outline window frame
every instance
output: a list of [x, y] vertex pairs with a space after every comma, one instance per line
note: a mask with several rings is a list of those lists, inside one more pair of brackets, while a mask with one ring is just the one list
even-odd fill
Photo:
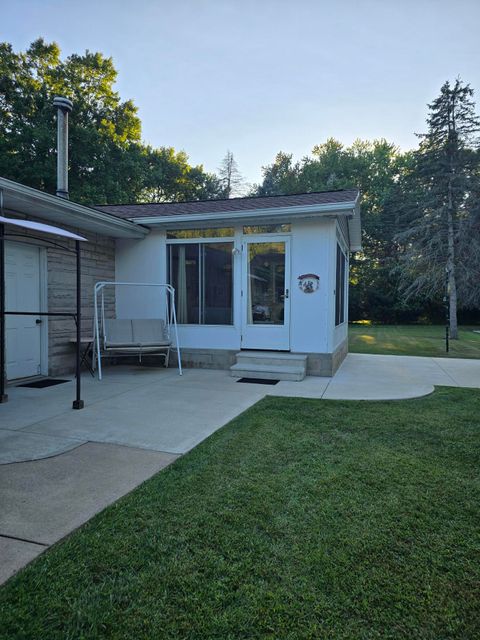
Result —
[[[165, 232], [166, 243], [171, 243], [178, 242], [182, 243], [189, 242], [197, 242], [206, 240], [211, 241], [218, 241], [227, 240], [235, 237], [235, 231], [234, 227], [213, 227], [202, 229], [197, 228], [181, 229], [167, 229]], [[227, 229], [233, 231], [232, 235], [224, 236], [217, 235], [209, 236], [200, 235], [189, 238], [176, 238], [168, 237], [170, 233], [183, 232], [197, 232], [208, 231], [212, 232], [222, 230]]]
[[[242, 235], [248, 237], [266, 235], [264, 236], [277, 235], [283, 235], [292, 233], [292, 223], [289, 222], [287, 223], [282, 222], [280, 223], [259, 224], [255, 225], [242, 225]], [[245, 229], [253, 229], [250, 231], [245, 231]], [[280, 228], [282, 227], [287, 227], [284, 229]], [[266, 229], [270, 228], [270, 230]]]
[[185, 239], [172, 239], [166, 238], [166, 267], [169, 284], [171, 284], [171, 270], [172, 254], [169, 245], [178, 245], [193, 244], [197, 245], [206, 244], [232, 244], [232, 254], [231, 262], [232, 266], [231, 273], [232, 300], [231, 304], [232, 322], [227, 324], [213, 324], [200, 322], [201, 314], [201, 306], [200, 301], [204, 287], [202, 281], [202, 274], [200, 248], [198, 252], [199, 258], [199, 267], [198, 271], [199, 285], [199, 322], [195, 323], [177, 323], [182, 327], [199, 327], [222, 328], [233, 328], [235, 325], [235, 312], [236, 308], [235, 295], [235, 262], [234, 258], [235, 240], [235, 236], [229, 237], [201, 237]]

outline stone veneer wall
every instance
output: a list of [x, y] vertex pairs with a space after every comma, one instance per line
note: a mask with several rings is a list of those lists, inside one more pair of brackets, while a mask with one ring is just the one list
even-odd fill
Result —
[[[115, 280], [115, 239], [90, 233], [71, 227], [59, 225], [64, 228], [87, 238], [88, 242], [81, 242], [82, 268], [82, 334], [87, 337], [93, 334], [93, 286], [99, 280]], [[47, 256], [48, 312], [76, 311], [76, 254], [41, 242], [35, 239], [7, 237], [7, 241], [14, 241], [33, 244], [45, 248]], [[72, 374], [75, 366], [75, 346], [69, 341], [77, 334], [73, 318], [59, 318], [49, 317], [48, 324], [49, 374], [54, 376]], [[75, 241], [31, 232], [28, 236], [34, 235], [66, 245], [71, 249], [75, 249]], [[114, 291], [105, 294], [106, 317], [114, 317]], [[4, 233], [19, 233], [24, 231], [7, 225]], [[46, 222], [39, 218], [38, 222]]]
[[[89, 240], [81, 244], [82, 269], [82, 294], [81, 298], [82, 314], [82, 336], [92, 336], [94, 312], [93, 297], [95, 283], [102, 280], [115, 280], [115, 239], [83, 232], [79, 233]], [[76, 308], [76, 254], [49, 247], [47, 251], [48, 279], [48, 303], [49, 311], [62, 311]], [[71, 318], [49, 318], [49, 375], [60, 375], [72, 373], [74, 369], [74, 345], [69, 340], [75, 336], [75, 324]], [[107, 289], [105, 293], [105, 312], [107, 317], [114, 317], [115, 309], [114, 291]], [[74, 248], [74, 241], [70, 244]]]

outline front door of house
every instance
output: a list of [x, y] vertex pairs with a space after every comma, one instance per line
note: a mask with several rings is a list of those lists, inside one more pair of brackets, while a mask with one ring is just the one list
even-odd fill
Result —
[[243, 349], [272, 350], [289, 350], [290, 346], [290, 290], [290, 237], [274, 236], [262, 237], [257, 236], [243, 240], [242, 249], [242, 338], [241, 345]]
[[[36, 312], [40, 310], [41, 303], [40, 290], [40, 251], [38, 247], [32, 245], [13, 242], [6, 242], [5, 250], [6, 311], [13, 311]], [[40, 374], [41, 352], [41, 318], [37, 316], [26, 316], [6, 315], [6, 367], [7, 379], [15, 379], [33, 376]]]

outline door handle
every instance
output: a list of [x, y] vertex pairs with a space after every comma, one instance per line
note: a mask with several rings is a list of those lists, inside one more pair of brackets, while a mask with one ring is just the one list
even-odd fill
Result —
[[289, 298], [289, 289], [286, 289], [284, 294], [281, 296], [284, 300]]
[[42, 323], [42, 320], [37, 318], [35, 321], [36, 324], [38, 325]]

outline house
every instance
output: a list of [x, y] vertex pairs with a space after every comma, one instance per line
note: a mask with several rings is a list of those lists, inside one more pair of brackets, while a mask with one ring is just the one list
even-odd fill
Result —
[[[213, 368], [234, 368], [233, 373], [245, 375], [249, 368], [260, 378], [266, 363], [304, 360], [310, 375], [333, 375], [347, 353], [348, 323], [348, 255], [361, 247], [359, 195], [357, 189], [305, 194], [180, 203], [136, 204], [89, 207], [0, 178], [3, 215], [51, 223], [83, 235], [89, 241], [82, 244], [82, 306], [84, 333], [92, 335], [94, 285], [98, 280], [170, 283], [175, 287], [178, 329], [183, 365]], [[75, 304], [75, 257], [50, 238], [18, 236], [7, 224], [5, 228], [6, 310], [41, 311], [66, 311]], [[9, 316], [6, 323], [7, 378], [11, 380], [36, 375], [57, 375], [72, 372], [74, 327], [70, 318]], [[118, 318], [155, 318], [162, 310], [155, 296], [140, 295], [134, 288], [126, 288], [107, 299], [107, 313]], [[248, 366], [236, 357], [239, 352], [250, 358]]]

